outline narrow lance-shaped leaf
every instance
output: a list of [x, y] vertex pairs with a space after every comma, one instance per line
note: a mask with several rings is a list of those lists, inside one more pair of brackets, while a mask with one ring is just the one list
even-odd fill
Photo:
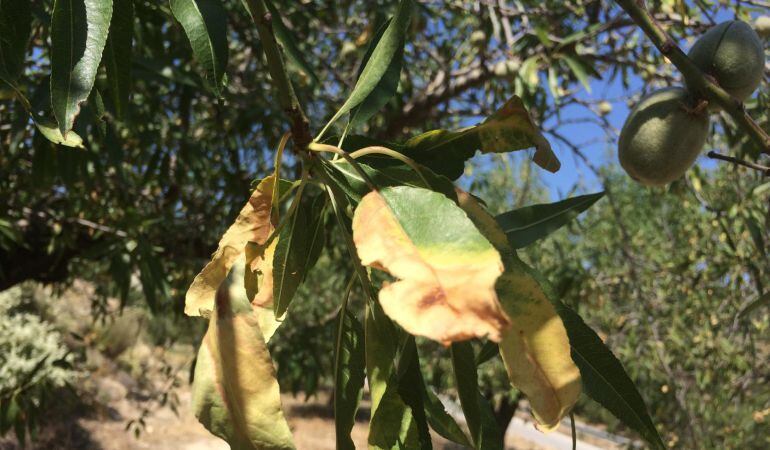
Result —
[[355, 416], [362, 396], [365, 378], [364, 329], [353, 313], [347, 309], [348, 299], [346, 297], [340, 310], [336, 348], [335, 363], [335, 379], [334, 402], [335, 425], [337, 448], [341, 450], [356, 449], [350, 436], [355, 420]]
[[134, 17], [133, 0], [113, 0], [114, 9], [108, 38], [104, 53], [104, 63], [106, 70], [110, 96], [118, 119], [123, 119], [127, 111], [131, 87], [132, 50]]
[[192, 316], [207, 316], [213, 308], [216, 291], [227, 276], [232, 266], [245, 250], [246, 242], [265, 243], [272, 228], [271, 215], [273, 184], [275, 180], [273, 176], [269, 176], [262, 180], [252, 194], [247, 204], [243, 207], [235, 221], [222, 236], [217, 249], [214, 253], [211, 260], [195, 278], [186, 295], [185, 302], [185, 314]]
[[584, 388], [587, 395], [607, 409], [625, 424], [639, 433], [654, 449], [666, 449], [648, 413], [647, 407], [632, 381], [626, 373], [622, 365], [594, 331], [587, 325], [577, 313], [560, 302], [556, 302], [556, 307], [567, 330], [572, 348], [572, 357], [580, 369]]
[[398, 364], [399, 382], [399, 393], [406, 403], [411, 407], [419, 433], [421, 443], [424, 448], [432, 448], [430, 435], [428, 431], [428, 425], [437, 433], [443, 437], [458, 444], [469, 447], [470, 443], [462, 430], [455, 420], [447, 413], [439, 399], [427, 388], [420, 369], [421, 365], [414, 336], [406, 335], [402, 344]]
[[181, 24], [190, 42], [194, 57], [202, 69], [209, 86], [215, 95], [219, 96], [226, 80], [225, 73], [228, 60], [227, 25], [227, 13], [219, 0], [170, 0], [170, 4], [173, 15]]
[[451, 353], [453, 368], [458, 394], [473, 442], [476, 449], [493, 450], [503, 448], [503, 434], [499, 428], [489, 405], [479, 390], [474, 352], [469, 342], [459, 342], [452, 344]]
[[0, 0], [0, 79], [12, 85], [23, 71], [27, 46], [30, 37], [32, 16], [30, 6], [30, 0]]
[[288, 308], [299, 286], [319, 257], [323, 244], [323, 212], [326, 197], [322, 195], [317, 195], [309, 202], [300, 206], [289, 219], [289, 223], [281, 231], [273, 260], [273, 273], [274, 279], [273, 290], [275, 311], [277, 316], [283, 315]]
[[296, 44], [292, 31], [287, 28], [278, 10], [270, 0], [265, 0], [266, 7], [270, 12], [272, 16], [271, 23], [276, 37], [278, 41], [282, 46], [288, 60], [308, 76], [314, 86], [320, 83], [312, 67], [307, 61], [303, 53]]
[[272, 361], [256, 316], [248, 302], [230, 297], [227, 290], [221, 290], [217, 296], [215, 308], [211, 315], [207, 332], [201, 344], [195, 369], [192, 397], [193, 409], [197, 418], [212, 433], [225, 439], [233, 449], [294, 449], [291, 433], [281, 408], [280, 392]]
[[426, 416], [431, 428], [438, 434], [443, 437], [462, 446], [471, 447], [470, 442], [460, 426], [457, 423], [453, 417], [448, 413], [440, 400], [428, 387], [424, 385], [425, 398], [424, 403]]
[[[404, 42], [402, 41], [381, 78], [367, 97], [356, 107], [351, 110], [350, 114], [351, 118], [347, 129], [354, 129], [364, 124], [384, 106], [396, 93], [400, 79], [400, 75], [402, 67], [404, 47]], [[359, 71], [359, 78], [363, 71], [385, 32], [392, 21], [389, 20], [384, 23], [371, 42], [362, 61], [362, 65]]]
[[365, 321], [365, 348], [366, 368], [371, 400], [371, 414], [368, 439], [369, 447], [375, 449], [408, 448], [419, 448], [419, 432], [410, 407], [403, 401], [398, 391], [398, 380], [395, 373], [394, 361], [396, 354], [395, 344], [399, 339], [392, 323], [384, 314], [378, 303], [372, 302], [367, 307], [367, 313]]
[[424, 383], [420, 367], [419, 357], [414, 336], [408, 335], [402, 332], [401, 342], [397, 367], [398, 393], [411, 410], [417, 431], [417, 435], [421, 448], [428, 450], [433, 449], [425, 408], [425, 398]]
[[549, 235], [568, 223], [603, 197], [604, 191], [599, 193], [577, 196], [553, 203], [528, 206], [504, 213], [496, 216], [496, 221], [505, 233], [511, 246], [516, 249], [524, 247]]
[[741, 310], [736, 317], [737, 320], [744, 319], [757, 310], [764, 306], [770, 306], [770, 292], [764, 294], [759, 296], [759, 298], [755, 299]]
[[112, 15], [112, 0], [55, 0], [51, 20], [51, 96], [53, 112], [58, 123], [61, 134], [66, 137], [80, 111], [80, 104], [86, 100], [90, 94], [108, 35], [109, 26]]
[[593, 72], [585, 62], [581, 60], [579, 56], [563, 55], [562, 57], [578, 80], [584, 87], [589, 94], [591, 92], [589, 69]]
[[393, 20], [389, 24], [371, 55], [359, 77], [349, 97], [324, 128], [324, 131], [341, 117], [363, 102], [376, 87], [390, 66], [393, 59], [398, 55], [399, 49], [403, 49], [403, 44], [414, 6], [413, 0], [401, 0]]
[[425, 336], [445, 344], [475, 337], [485, 337], [499, 341], [503, 332], [510, 324], [498, 301], [494, 288], [496, 280], [503, 270], [499, 254], [475, 227], [462, 210], [444, 195], [422, 188], [400, 186], [387, 188], [366, 195], [355, 210], [353, 221], [353, 238], [362, 264], [386, 271], [399, 279], [395, 283], [383, 285], [378, 296], [383, 310], [411, 334]]
[[502, 358], [512, 384], [527, 396], [540, 429], [546, 431], [554, 429], [577, 401], [581, 390], [580, 374], [570, 355], [570, 342], [564, 326], [543, 287], [510, 247], [504, 234], [490, 214], [471, 195], [458, 190], [458, 203], [500, 253], [506, 270], [498, 280], [496, 288], [501, 303], [513, 325], [505, 331], [499, 346]]

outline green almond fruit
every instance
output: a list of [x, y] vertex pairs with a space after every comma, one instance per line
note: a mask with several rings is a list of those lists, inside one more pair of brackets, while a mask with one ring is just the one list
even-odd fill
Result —
[[619, 139], [619, 161], [624, 170], [635, 180], [644, 185], [651, 186], [661, 186], [680, 178], [694, 162], [704, 145], [708, 135], [709, 127], [708, 115], [704, 112], [695, 113], [691, 110], [693, 103], [687, 91], [681, 87], [674, 87], [655, 91], [641, 100], [631, 111], [621, 131]]
[[735, 20], [722, 23], [710, 29], [694, 44], [689, 53], [691, 59], [704, 72], [714, 77], [721, 87], [733, 96], [741, 100], [748, 98], [757, 88], [762, 80], [765, 62], [763, 45], [759, 37], [749, 24], [739, 20]]

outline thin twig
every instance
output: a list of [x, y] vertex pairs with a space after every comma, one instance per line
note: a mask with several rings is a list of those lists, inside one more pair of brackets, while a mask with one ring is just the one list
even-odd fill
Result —
[[733, 97], [719, 86], [712, 78], [708, 76], [689, 58], [651, 15], [647, 10], [643, 0], [615, 0], [617, 4], [621, 6], [648, 37], [664, 56], [668, 58], [682, 74], [688, 86], [705, 99], [722, 107], [734, 120], [759, 146], [762, 153], [770, 154], [770, 137], [749, 115], [741, 101]]
[[714, 151], [710, 151], [707, 155], [709, 158], [716, 159], [729, 162], [734, 164], [739, 165], [760, 171], [765, 176], [770, 176], [770, 167], [758, 164], [743, 160], [730, 156], [721, 154]]

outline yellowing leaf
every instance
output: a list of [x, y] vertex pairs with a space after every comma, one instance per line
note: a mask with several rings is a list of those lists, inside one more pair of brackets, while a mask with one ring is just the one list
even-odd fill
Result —
[[254, 243], [249, 243], [246, 248], [246, 268], [244, 280], [249, 301], [255, 306], [273, 308], [273, 260], [276, 247], [279, 239], [277, 238], [272, 241], [268, 247]]
[[[233, 299], [244, 304], [249, 302], [247, 291], [243, 281], [250, 278], [246, 276], [247, 268], [247, 264], [246, 259], [249, 253], [249, 247], [257, 244], [249, 243], [246, 250], [246, 254], [238, 258], [226, 280], [220, 287], [220, 291], [226, 289], [231, 299]], [[258, 323], [266, 342], [269, 342], [274, 333], [283, 321], [276, 318], [271, 304], [264, 305], [252, 303], [252, 308], [257, 318]], [[264, 276], [262, 282], [262, 286], [266, 287], [270, 276]], [[265, 291], [260, 288], [259, 294]]]
[[535, 147], [534, 162], [548, 171], [555, 172], [559, 170], [560, 164], [549, 143], [540, 132], [519, 97], [514, 96], [499, 109], [480, 124], [456, 130], [433, 130], [413, 137], [401, 146], [389, 145], [439, 174], [455, 179], [463, 173], [464, 162], [473, 156], [477, 149], [485, 153], [503, 153]]
[[35, 124], [37, 128], [45, 138], [54, 143], [57, 144], [69, 147], [84, 149], [83, 140], [77, 133], [71, 130], [64, 136], [59, 129], [57, 124], [51, 120], [40, 117], [35, 118]]
[[386, 271], [399, 280], [391, 284], [384, 284], [378, 296], [383, 311], [411, 334], [425, 336], [447, 345], [451, 342], [485, 336], [498, 342], [509, 322], [498, 301], [494, 286], [503, 269], [500, 256], [493, 246], [479, 232], [463, 211], [445, 196], [427, 189], [401, 186], [387, 188], [364, 196], [355, 212], [353, 220], [353, 237], [361, 263]]
[[575, 404], [581, 391], [581, 382], [579, 370], [572, 360], [570, 345], [566, 330], [554, 307], [547, 297], [542, 284], [528, 267], [518, 257], [507, 241], [506, 237], [493, 218], [473, 197], [463, 191], [458, 191], [458, 203], [500, 253], [505, 265], [505, 271], [497, 282], [496, 288], [501, 304], [513, 323], [504, 333], [499, 348], [511, 383], [528, 397], [540, 430], [547, 431], [554, 429]]
[[185, 302], [185, 314], [192, 316], [208, 316], [213, 308], [216, 291], [228, 274], [233, 264], [244, 251], [247, 241], [262, 244], [266, 241], [272, 228], [271, 217], [271, 208], [274, 177], [270, 175], [261, 181], [251, 196], [247, 204], [243, 207], [235, 221], [228, 229], [222, 237], [212, 259], [195, 278], [186, 295]]
[[491, 152], [499, 153], [509, 151], [513, 148], [525, 148], [533, 145], [536, 149], [533, 161], [541, 167], [552, 172], [558, 171], [560, 167], [560, 162], [553, 152], [548, 142], [539, 131], [519, 97], [514, 96], [510, 99], [497, 111], [478, 126], [478, 135], [481, 142], [481, 150], [486, 153]]
[[281, 408], [280, 392], [273, 365], [255, 314], [245, 299], [231, 298], [227, 290], [220, 290], [217, 295], [215, 308], [211, 315], [208, 329], [200, 348], [196, 365], [192, 397], [193, 409], [197, 418], [210, 432], [225, 439], [233, 449], [294, 449], [291, 433]]

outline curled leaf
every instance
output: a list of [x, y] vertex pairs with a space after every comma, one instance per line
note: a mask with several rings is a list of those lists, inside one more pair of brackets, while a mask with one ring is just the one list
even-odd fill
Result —
[[212, 433], [225, 439], [233, 449], [294, 449], [291, 432], [282, 411], [279, 387], [272, 362], [257, 317], [248, 302], [242, 298], [230, 297], [228, 290], [220, 290], [217, 296], [215, 308], [210, 317], [209, 327], [201, 345], [196, 363], [192, 397], [193, 409], [197, 418]]
[[[244, 285], [244, 280], [249, 280], [248, 271], [248, 265], [249, 247], [258, 245], [253, 243], [248, 243], [246, 249], [246, 254], [238, 258], [226, 280], [220, 287], [220, 291], [226, 289], [230, 297], [246, 304], [250, 299], [247, 288], [248, 284]], [[271, 302], [265, 305], [253, 302], [250, 302], [266, 342], [269, 342], [275, 332], [282, 322], [275, 316]], [[272, 280], [270, 274], [266, 274], [260, 278], [259, 291], [260, 295], [268, 289], [268, 284], [272, 285]], [[267, 261], [266, 265], [270, 265], [270, 260], [271, 256], [266, 256]], [[269, 300], [272, 301], [272, 294], [269, 294]], [[275, 248], [272, 244], [268, 249]]]
[[266, 247], [253, 242], [248, 243], [245, 250], [246, 256], [244, 279], [244, 284], [249, 301], [255, 306], [273, 308], [273, 260], [276, 247], [280, 238], [276, 238], [270, 245]]
[[243, 207], [235, 221], [222, 236], [217, 249], [214, 253], [211, 260], [195, 278], [186, 295], [185, 302], [185, 314], [192, 316], [208, 316], [214, 307], [214, 301], [217, 289], [227, 276], [231, 268], [240, 255], [244, 252], [247, 242], [265, 243], [272, 228], [271, 217], [271, 208], [274, 177], [269, 176], [262, 180], [252, 194], [247, 204]]
[[[483, 153], [502, 153], [534, 148], [533, 161], [541, 167], [552, 172], [559, 171], [560, 163], [548, 142], [542, 134], [519, 97], [513, 96], [501, 108], [477, 125], [454, 130], [436, 129], [412, 137], [403, 143], [388, 142], [357, 135], [346, 136], [343, 149], [350, 152], [369, 146], [378, 145], [390, 148], [407, 156], [436, 174], [454, 180], [464, 173], [465, 162], [475, 154], [477, 150]], [[376, 160], [366, 159], [374, 167]], [[378, 168], [387, 166], [379, 163]], [[392, 164], [388, 160], [387, 167]]]
[[522, 101], [519, 97], [515, 96], [510, 99], [497, 111], [477, 127], [482, 153], [498, 153], [530, 147], [535, 147], [533, 161], [542, 168], [551, 172], [557, 172], [560, 167], [560, 162], [553, 152], [549, 143], [540, 132], [529, 114]]
[[520, 260], [492, 216], [468, 193], [458, 191], [458, 203], [500, 253], [506, 269], [497, 282], [496, 289], [502, 306], [512, 321], [512, 326], [504, 332], [499, 347], [502, 358], [512, 384], [528, 397], [539, 428], [543, 431], [553, 430], [574, 405], [581, 391], [580, 372], [571, 357], [570, 341], [563, 323], [541, 284], [531, 269]]
[[427, 189], [400, 186], [366, 194], [356, 209], [353, 220], [353, 238], [362, 263], [385, 271], [398, 278], [396, 282], [384, 285], [378, 296], [384, 312], [412, 334], [425, 336], [447, 345], [451, 342], [485, 336], [498, 342], [510, 321], [499, 305], [494, 288], [495, 282], [503, 269], [500, 255], [475, 227], [462, 210], [445, 196]]

